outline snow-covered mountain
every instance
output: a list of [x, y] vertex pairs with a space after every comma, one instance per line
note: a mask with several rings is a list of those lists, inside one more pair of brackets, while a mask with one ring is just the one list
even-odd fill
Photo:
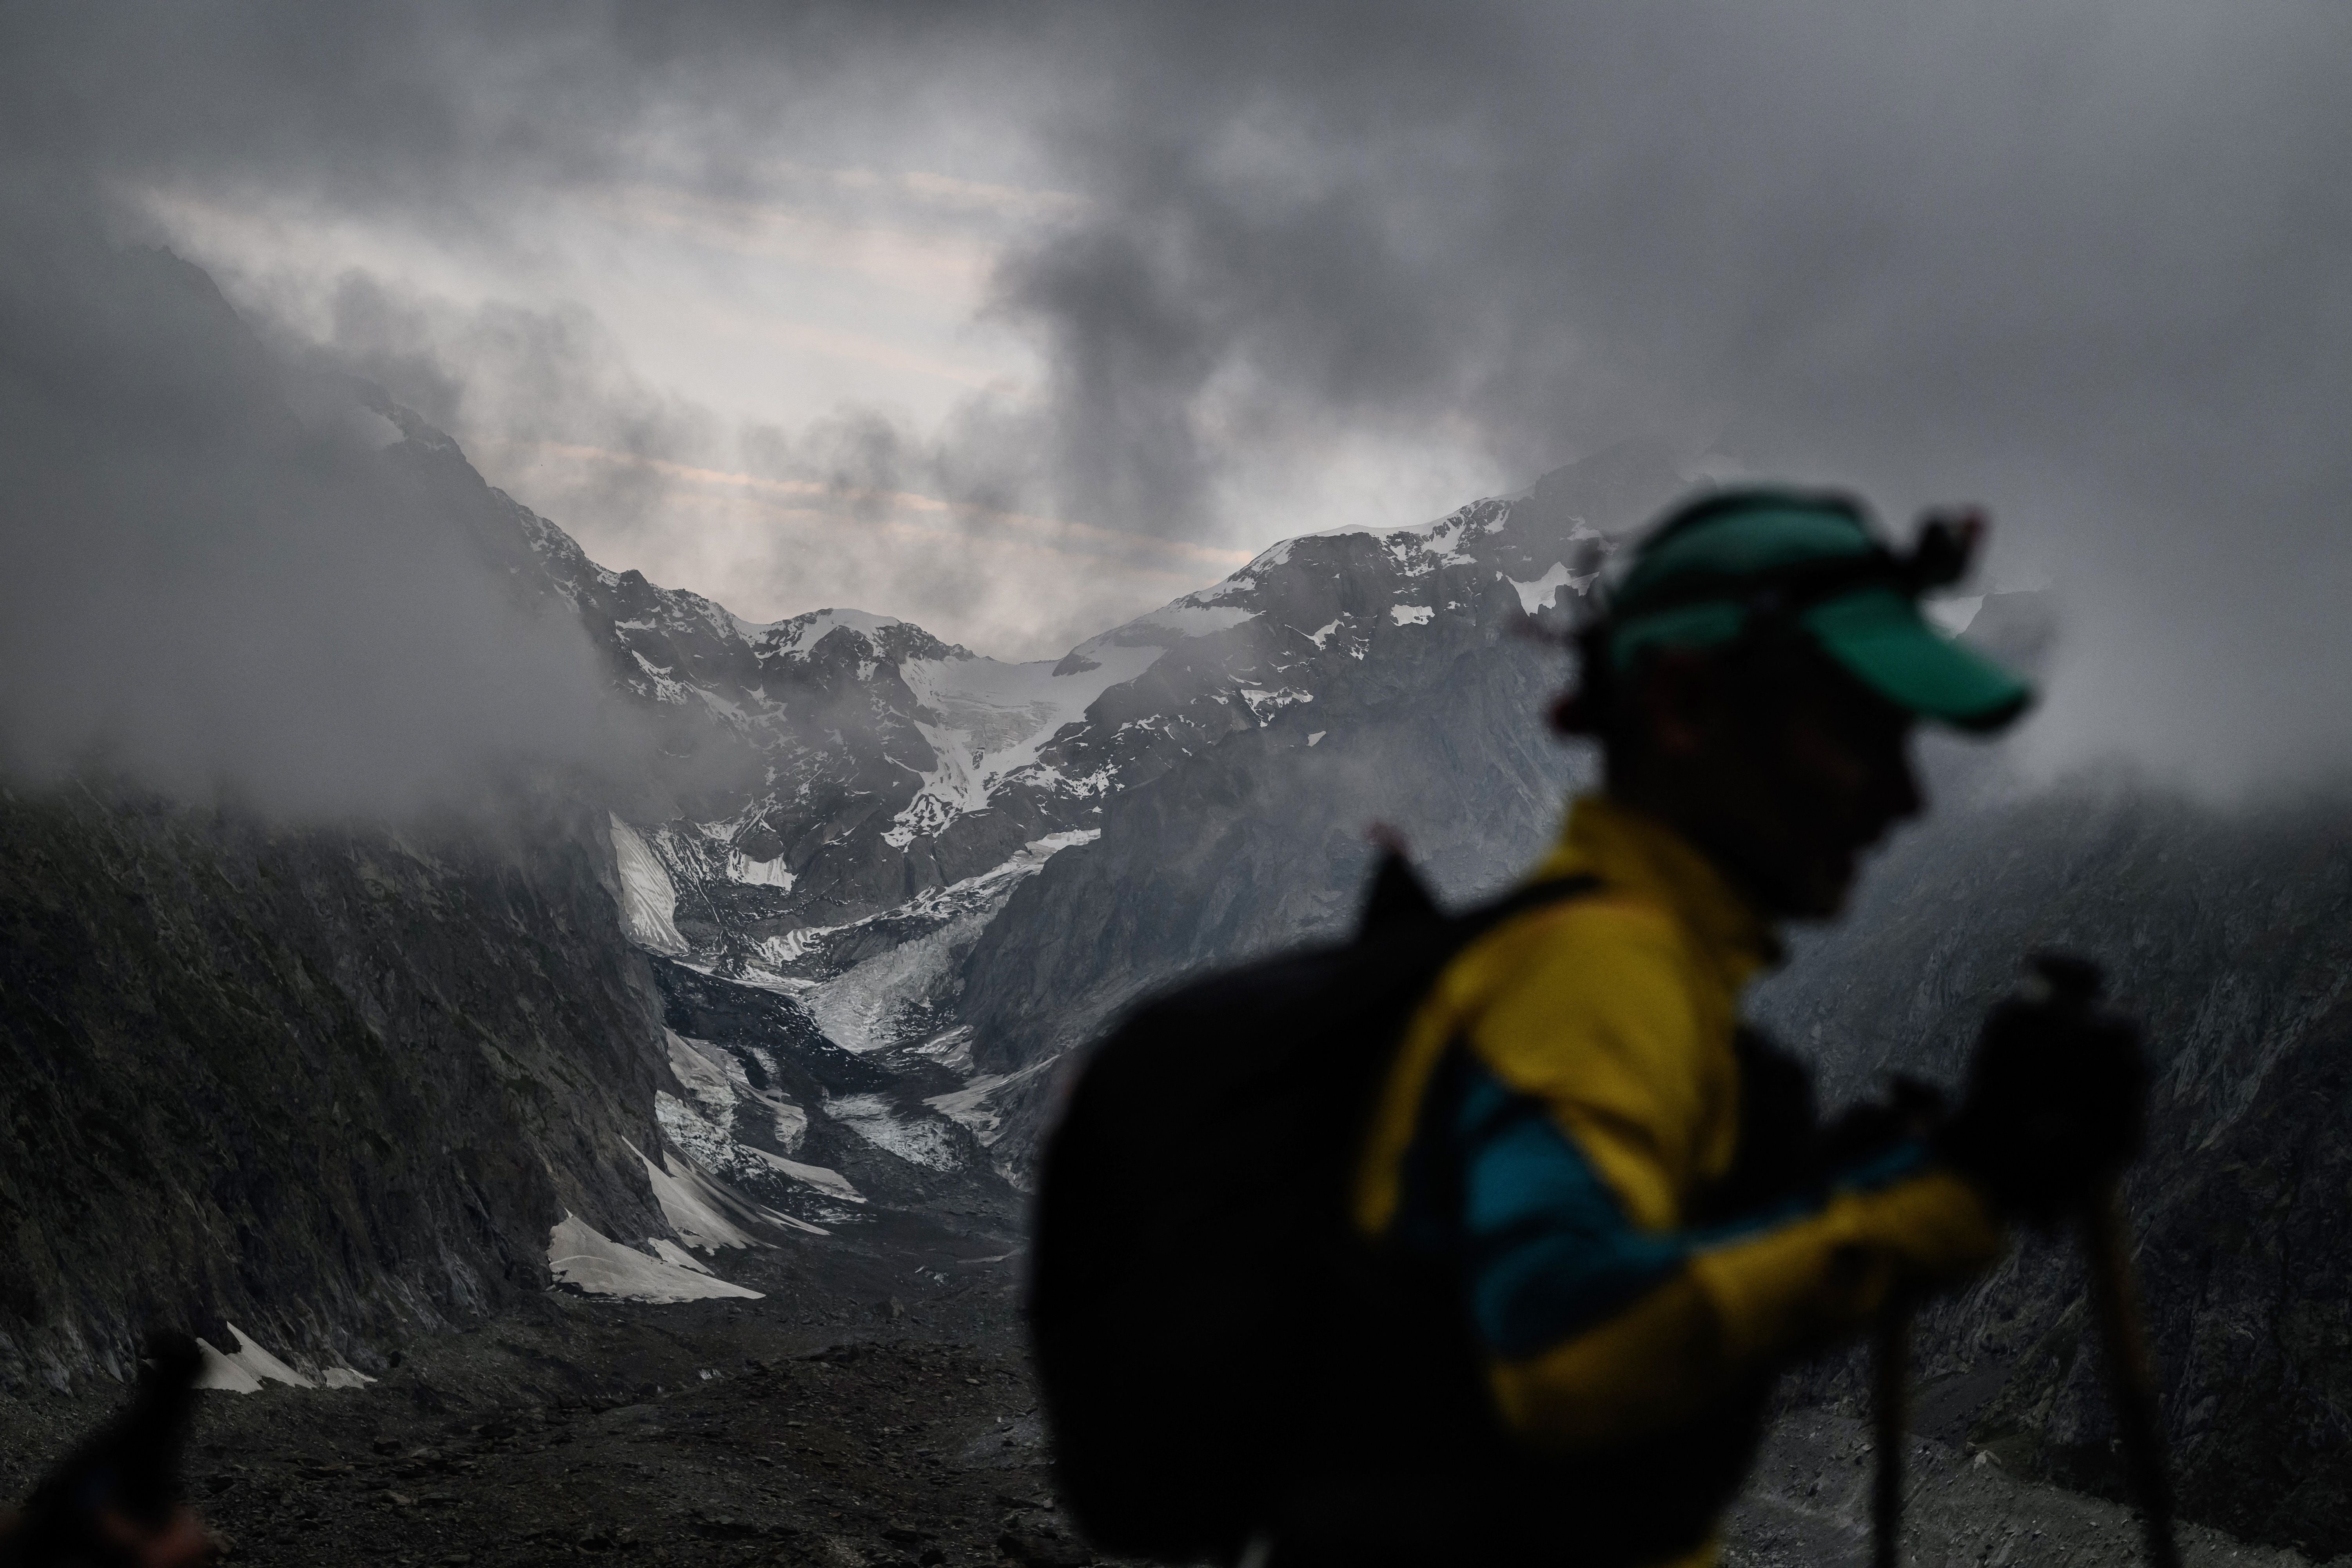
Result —
[[[908, 621], [846, 608], [754, 624], [707, 597], [596, 564], [559, 527], [483, 484], [446, 436], [387, 404], [407, 438], [392, 455], [473, 515], [486, 549], [525, 587], [579, 616], [619, 688], [659, 724], [666, 752], [695, 761], [612, 826], [628, 931], [665, 978], [681, 1082], [705, 1058], [736, 1064], [678, 1105], [713, 1129], [694, 1153], [766, 1201], [818, 1224], [842, 1204], [805, 1147], [877, 1150], [940, 1171], [990, 1162], [1018, 1178], [1054, 1058], [1145, 984], [1341, 919], [1360, 869], [1360, 829], [1376, 817], [1412, 830], [1441, 879], [1463, 888], [1505, 877], [1550, 826], [1562, 774], [1538, 724], [1543, 688], [1562, 673], [1556, 647], [1517, 634], [1556, 618], [1588, 583], [1608, 536], [1664, 501], [1680, 479], [1655, 454], [1623, 448], [1420, 526], [1289, 539], [1217, 583], [1081, 643], [1058, 659], [1011, 664], [947, 643]], [[1307, 820], [1342, 847], [1307, 864], [1267, 848], [1222, 869], [1311, 881], [1262, 898], [1220, 938], [1122, 946], [1124, 892], [1078, 937], [1065, 927], [1088, 900], [1022, 900], [1019, 889], [1074, 859], [1130, 889], [1137, 847], [1150, 837], [1164, 878], [1167, 846], [1125, 820], [1202, 823], [1232, 812], [1200, 791], [1229, 791], [1245, 758], [1258, 787], [1287, 792], [1293, 773], [1322, 781], [1260, 823], [1274, 834]], [[687, 1029], [678, 996], [754, 993], [722, 1041]], [[867, 1079], [768, 1090], [810, 1048], [866, 1063]], [[1026, 965], [1050, 994], [1009, 984]], [[673, 1145], [695, 1142], [690, 1127], [666, 1121]], [[1502, 800], [1519, 803], [1508, 826], [1492, 820]], [[1206, 887], [1186, 903], [1220, 907]]]
[[1309, 721], [1316, 700], [1378, 685], [1395, 657], [1442, 635], [1444, 623], [1526, 615], [1581, 586], [1567, 558], [1598, 544], [1598, 531], [1572, 516], [1512, 526], [1529, 497], [1477, 502], [1425, 527], [1285, 542], [1223, 582], [1082, 643], [1060, 659], [1010, 665], [943, 642], [912, 624], [854, 610], [823, 610], [767, 625], [745, 622], [708, 599], [596, 566], [553, 524], [517, 509], [553, 584], [611, 651], [616, 681], [648, 704], [699, 718], [756, 759], [759, 781], [744, 791], [705, 790], [674, 818], [636, 824], [685, 900], [679, 930], [697, 952], [728, 973], [808, 976], [841, 934], [894, 918], [965, 910], [967, 896], [1097, 832], [1106, 798], [1156, 779], [1188, 757], [1235, 732]]

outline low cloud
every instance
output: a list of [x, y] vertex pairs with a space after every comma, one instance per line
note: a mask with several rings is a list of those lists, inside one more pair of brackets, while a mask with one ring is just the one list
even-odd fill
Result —
[[426, 502], [381, 455], [399, 432], [349, 385], [289, 370], [250, 332], [200, 271], [167, 252], [122, 244], [75, 185], [18, 182], [0, 194], [0, 458], [7, 569], [0, 580], [0, 770], [35, 786], [88, 770], [183, 795], [316, 817], [467, 805], [549, 770], [610, 779], [628, 773], [638, 737], [614, 709], [577, 621], [518, 596], [491, 573], [467, 521]]
[[531, 309], [507, 302], [468, 307], [395, 288], [356, 269], [315, 289], [287, 279], [247, 280], [244, 291], [270, 305], [273, 336], [289, 361], [370, 380], [457, 437], [476, 464], [578, 538], [594, 557], [619, 566], [659, 563], [656, 579], [708, 595], [755, 621], [838, 605], [897, 615], [988, 653], [1014, 658], [1056, 658], [1076, 641], [1232, 571], [1250, 551], [1051, 516], [1060, 489], [1051, 461], [1055, 432], [1033, 400], [991, 387], [963, 397], [928, 428], [906, 412], [851, 404], [798, 426], [729, 422], [710, 408], [648, 384], [593, 317], [578, 309]]
[[[709, 1], [656, 8], [386, 6], [323, 13], [47, 10], [13, 13], [0, 47], [0, 126], [21, 145], [119, 185], [257, 206], [286, 200], [422, 236], [480, 277], [540, 253], [552, 205], [664, 190], [644, 211], [728, 236], [742, 254], [871, 265], [903, 299], [984, 283], [979, 320], [1034, 354], [1034, 385], [951, 387], [918, 413], [891, 412], [896, 479], [844, 485], [829, 535], [760, 534], [740, 508], [727, 548], [698, 557], [672, 521], [679, 491], [613, 471], [614, 492], [528, 496], [598, 542], [624, 542], [633, 504], [686, 564], [727, 556], [730, 576], [686, 583], [719, 595], [791, 574], [920, 619], [985, 603], [970, 623], [1044, 639], [1099, 581], [1030, 570], [986, 513], [1062, 520], [1164, 544], [1227, 549], [1332, 522], [1332, 492], [1404, 511], [1517, 482], [1628, 436], [1654, 437], [1727, 468], [1858, 485], [1898, 516], [1927, 502], [1981, 500], [1996, 512], [1995, 579], [2057, 582], [2069, 625], [2028, 742], [2053, 770], [2117, 751], [2223, 794], [2338, 773], [2352, 760], [2352, 712], [2313, 696], [2351, 662], [2351, 464], [2336, 426], [2352, 395], [2352, 203], [2337, 167], [2352, 121], [2352, 16], [2325, 4], [2210, 6], [2099, 0], [2027, 5], [1407, 4], [759, 7]], [[636, 438], [625, 378], [536, 438], [708, 469], [822, 482], [868, 414], [793, 419], [766, 460], [737, 426], [672, 425], [669, 372]], [[467, 398], [530, 380], [472, 326], [442, 324], [440, 369]], [[957, 510], [949, 542], [909, 563], [899, 530], [929, 525], [858, 501], [857, 491], [919, 493]], [[1003, 447], [968, 448], [952, 424], [969, 406]], [[940, 236], [944, 272], [900, 240]]]

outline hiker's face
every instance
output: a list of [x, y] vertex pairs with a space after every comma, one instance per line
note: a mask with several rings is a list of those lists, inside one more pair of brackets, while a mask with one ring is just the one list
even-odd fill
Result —
[[1742, 879], [1775, 915], [1826, 919], [1843, 909], [1862, 857], [1897, 822], [1918, 814], [1923, 803], [1908, 752], [1913, 720], [1817, 653], [1804, 650], [1762, 671], [1702, 657], [1661, 658], [1643, 688], [1653, 753], [1667, 778], [1656, 805]]

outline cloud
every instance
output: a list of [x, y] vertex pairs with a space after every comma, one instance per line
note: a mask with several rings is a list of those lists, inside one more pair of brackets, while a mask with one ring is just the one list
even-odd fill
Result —
[[730, 424], [713, 410], [652, 386], [633, 370], [596, 319], [574, 308], [535, 310], [501, 302], [475, 306], [393, 289], [371, 274], [350, 270], [321, 288], [279, 279], [257, 290], [276, 304], [274, 338], [287, 357], [318, 370], [365, 376], [458, 437], [474, 462], [569, 530], [597, 558], [616, 564], [662, 563], [656, 579], [700, 590], [755, 621], [828, 605], [881, 606], [950, 637], [1002, 656], [1056, 658], [1076, 641], [1234, 569], [1250, 552], [1051, 517], [1031, 510], [1055, 490], [1036, 455], [1045, 447], [1034, 411], [992, 387], [978, 388], [929, 431], [903, 414], [853, 404], [796, 427]]
[[2071, 629], [2031, 742], [2054, 768], [2116, 748], [2222, 791], [2352, 762], [2352, 710], [2315, 700], [2313, 683], [2350, 668], [2352, 458], [2334, 426], [2352, 392], [2352, 199], [2337, 168], [2352, 120], [2344, 71], [2352, 18], [2336, 7], [2073, 4], [2041, 6], [1566, 5], [1124, 8], [1087, 36], [1099, 89], [1073, 92], [1041, 119], [1059, 182], [1087, 198], [1082, 215], [1007, 258], [1002, 305], [1049, 344], [1058, 429], [1084, 512], [1106, 511], [1181, 531], [1218, 510], [1237, 456], [1314, 445], [1337, 423], [1409, 433], [1456, 417], [1499, 464], [1525, 474], [1626, 433], [1720, 447], [1753, 470], [1858, 483], [1898, 508], [1963, 497], [1990, 500], [2003, 526], [1995, 570], [2049, 575], [2065, 588]]
[[549, 772], [626, 782], [643, 738], [609, 703], [579, 624], [512, 595], [488, 566], [488, 542], [415, 490], [380, 453], [399, 433], [344, 384], [291, 374], [250, 333], [200, 271], [167, 253], [118, 244], [75, 187], [10, 181], [0, 190], [0, 544], [10, 565], [0, 584], [0, 774], [37, 785], [91, 769], [203, 802], [231, 801], [314, 817], [471, 805]]
[[[657, 187], [668, 220], [726, 236], [778, 266], [824, 250], [953, 292], [984, 272], [983, 322], [1031, 345], [1037, 385], [942, 399], [896, 421], [898, 448], [966, 477], [889, 485], [950, 502], [1223, 548], [1335, 521], [1314, 500], [1334, 492], [1411, 509], [1475, 473], [1511, 482], [1633, 434], [1712, 454], [1710, 465], [1859, 484], [1895, 510], [1969, 498], [1996, 510], [1995, 574], [2061, 584], [2070, 625], [2032, 742], [2053, 768], [2115, 747], [2220, 791], [2332, 770], [2352, 759], [2352, 719], [2311, 696], [2352, 654], [2343, 602], [2352, 466], [2335, 426], [2352, 390], [2352, 192], [2339, 177], [2352, 16], [2332, 5], [2079, 0], [2029, 5], [1303, 3], [1289, 5], [366, 7], [291, 10], [17, 8], [0, 46], [0, 128], [31, 157], [66, 160], [103, 180], [249, 204], [295, 199], [424, 236], [485, 277], [570, 242], [553, 210]], [[1059, 593], [979, 550], [937, 552], [889, 575], [898, 537], [852, 507], [834, 557], [921, 605], [950, 596], [934, 567], [980, 574], [967, 598]], [[675, 428], [639, 455], [727, 471], [757, 471], [742, 452]], [[454, 387], [488, 387], [505, 362], [470, 350], [436, 362]], [[538, 439], [625, 450], [589, 416]], [[809, 416], [786, 422], [797, 462], [832, 439]], [[958, 439], [957, 420], [1021, 445], [992, 454]], [[617, 303], [589, 322], [626, 335]], [[680, 262], [677, 287], [714, 286]]]

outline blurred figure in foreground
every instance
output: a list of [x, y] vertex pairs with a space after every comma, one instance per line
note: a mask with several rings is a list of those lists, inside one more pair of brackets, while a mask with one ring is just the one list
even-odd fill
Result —
[[1475, 1437], [1435, 1462], [1339, 1467], [1299, 1498], [1278, 1561], [1436, 1561], [1462, 1538], [1590, 1563], [1712, 1561], [1714, 1521], [1745, 1479], [1777, 1373], [1795, 1359], [1863, 1329], [1891, 1299], [1961, 1283], [1996, 1258], [2004, 1219], [2058, 1217], [2128, 1159], [2138, 1122], [2138, 1066], [2127, 1034], [2080, 1052], [2015, 1044], [2016, 1027], [1985, 1041], [1971, 1098], [1940, 1124], [1916, 1100], [1816, 1126], [1808, 1071], [1740, 1023], [1741, 989], [1781, 956], [1775, 924], [1841, 914], [1864, 853], [1924, 805], [1907, 745], [1921, 719], [1982, 734], [2005, 726], [2030, 700], [2023, 683], [1927, 626], [1916, 598], [1958, 575], [1980, 526], [1971, 519], [1932, 523], [1907, 558], [1881, 546], [1857, 504], [1838, 496], [1747, 489], [1704, 497], [1669, 515], [1641, 544], [1582, 637], [1580, 683], [1555, 717], [1601, 745], [1604, 788], [1577, 803], [1537, 882], [1590, 879], [1591, 889], [1504, 922], [1461, 952], [1408, 1027], [1378, 1102], [1354, 1193], [1358, 1227], [1465, 1306], [1480, 1377], [1435, 1395], [1486, 1401], [1431, 1420]]
[[131, 1405], [71, 1452], [43, 1479], [17, 1515], [0, 1514], [0, 1568], [197, 1568], [219, 1556], [219, 1544], [178, 1494], [178, 1472], [202, 1368], [201, 1348], [186, 1336], [159, 1335], [152, 1342]]

